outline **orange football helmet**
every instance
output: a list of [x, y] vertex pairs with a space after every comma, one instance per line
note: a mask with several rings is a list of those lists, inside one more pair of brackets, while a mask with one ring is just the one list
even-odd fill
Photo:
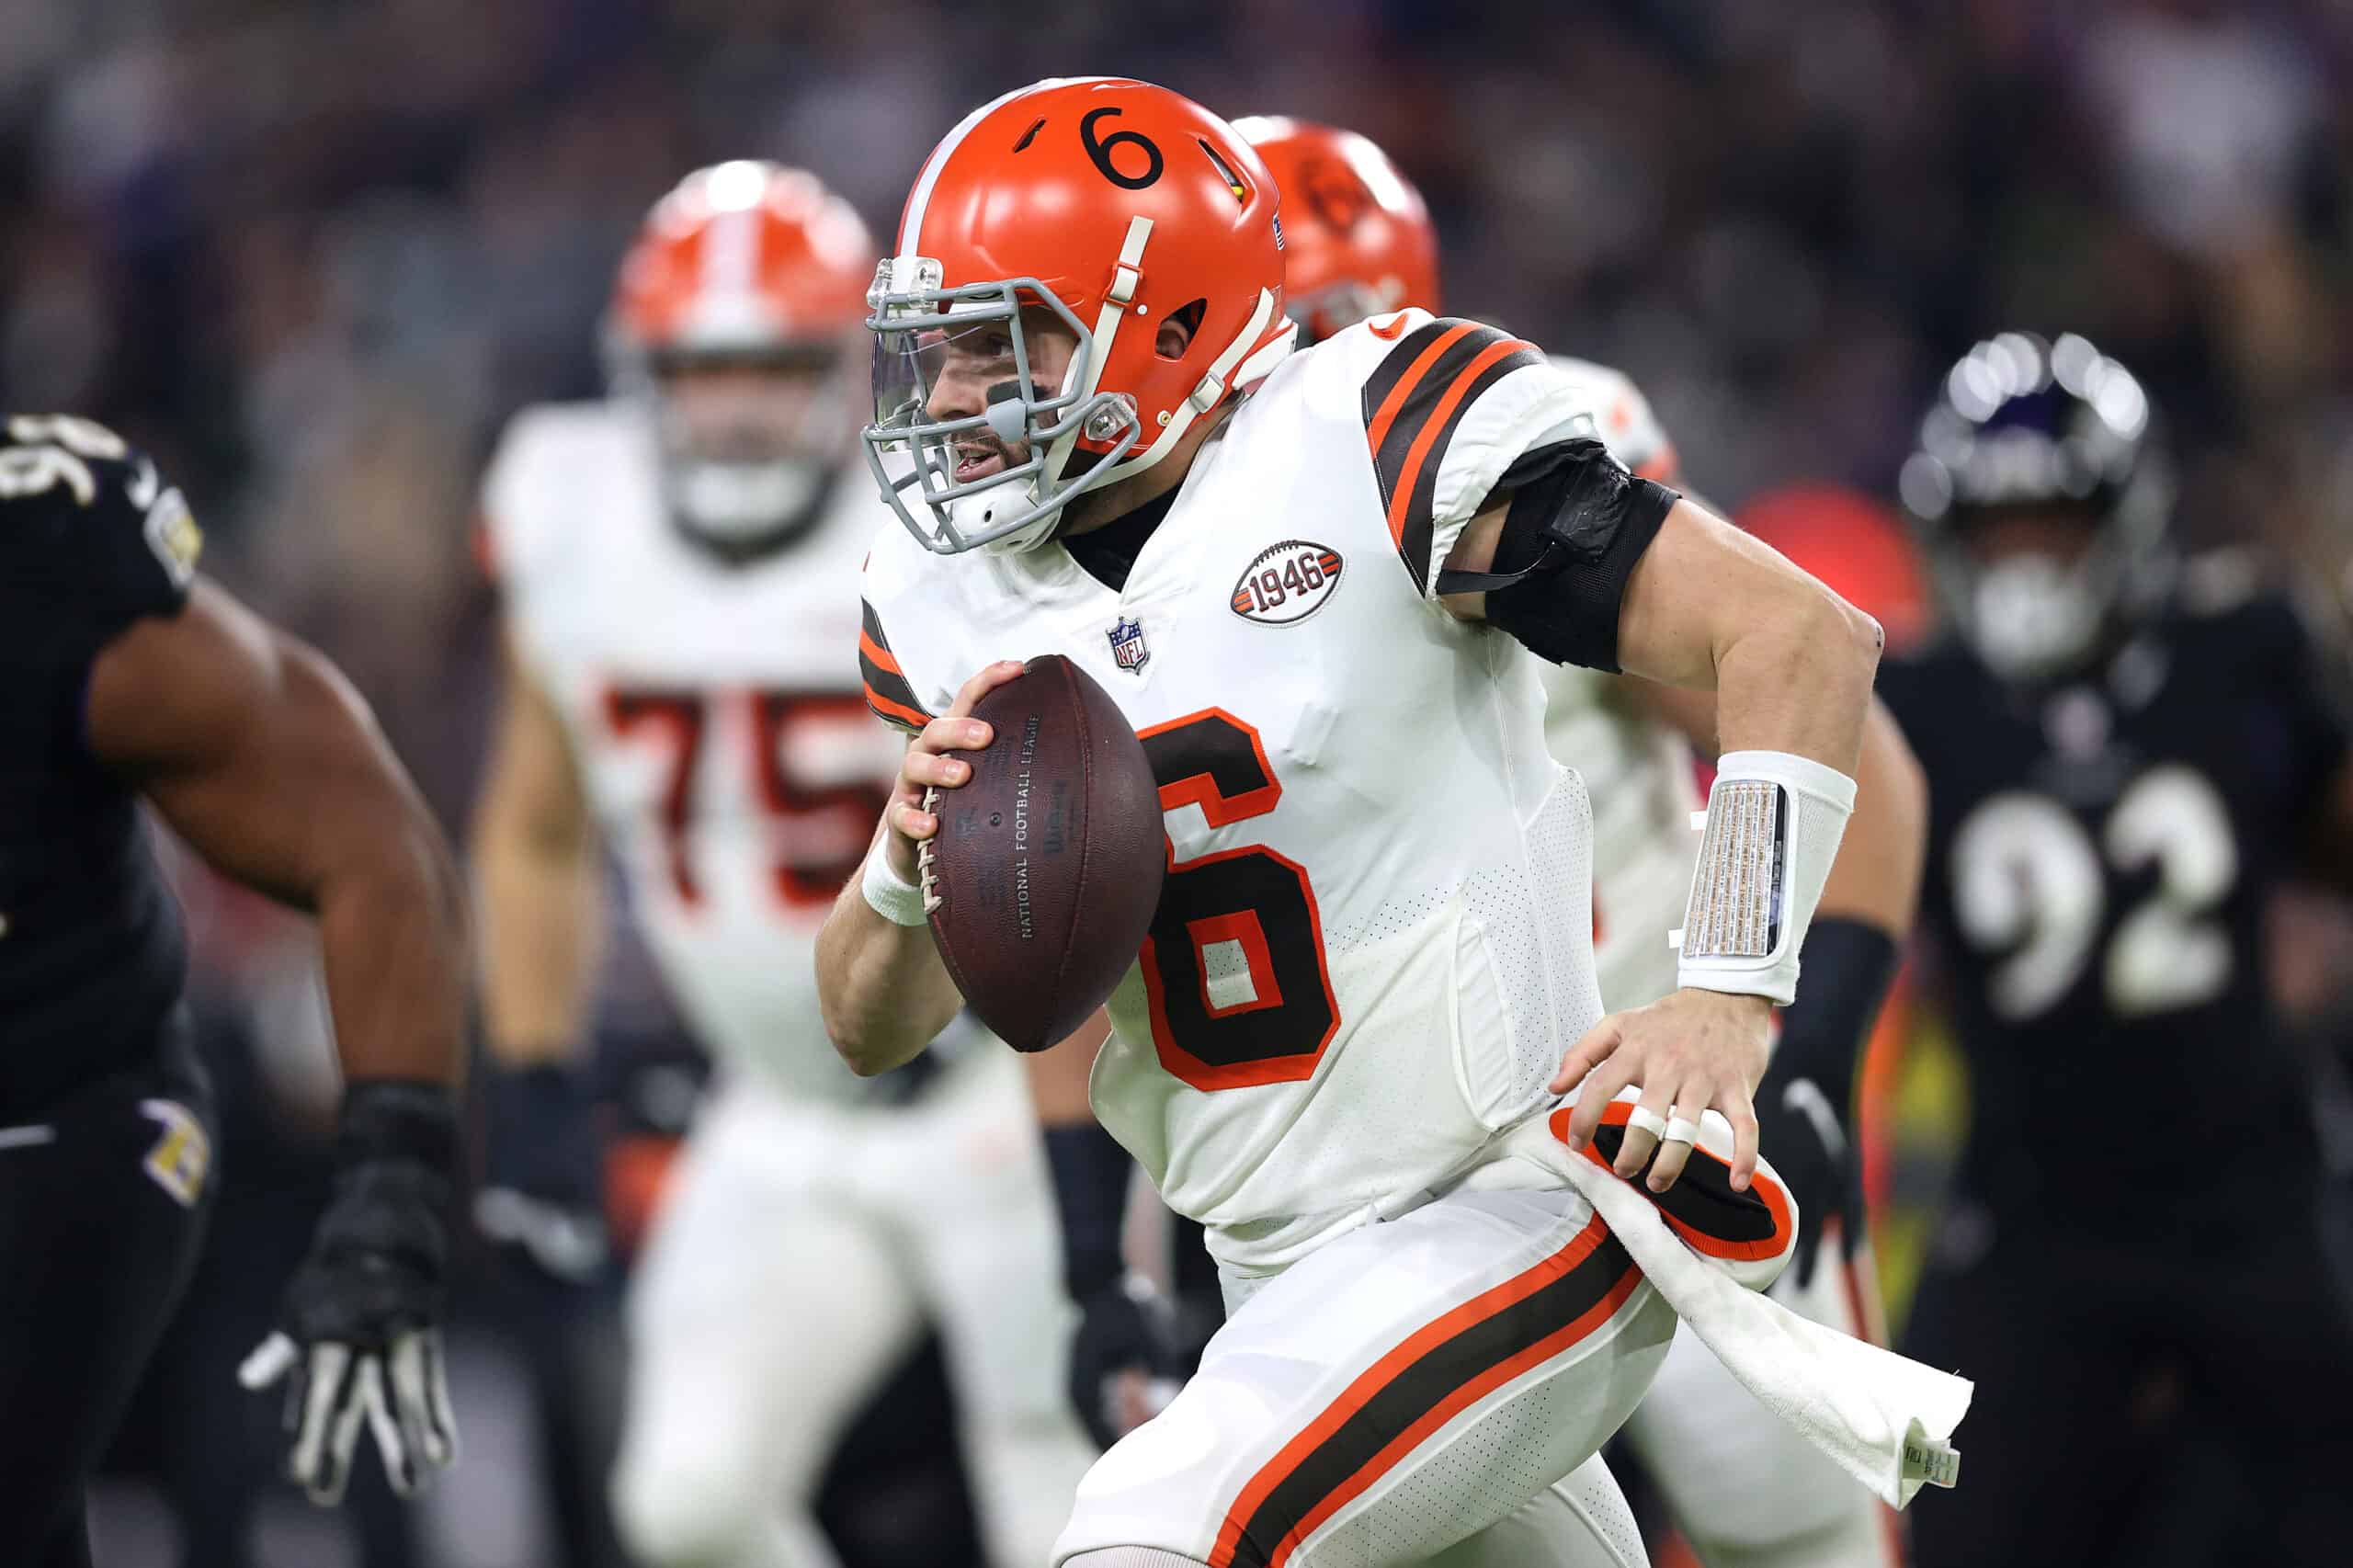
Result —
[[806, 171], [741, 159], [694, 171], [654, 207], [622, 265], [606, 326], [608, 362], [616, 391], [650, 399], [660, 436], [665, 493], [680, 523], [730, 547], [775, 540], [812, 520], [846, 458], [855, 403], [848, 383], [877, 247], [856, 211]]
[[1439, 290], [1437, 234], [1419, 192], [1376, 143], [1358, 133], [1285, 117], [1258, 116], [1237, 120], [1233, 128], [1257, 149], [1284, 196], [1287, 288], [1290, 312], [1313, 341], [1320, 341], [1369, 316], [1412, 306], [1438, 312]]
[[[927, 157], [904, 208], [895, 253], [877, 268], [868, 301], [876, 342], [876, 421], [864, 431], [870, 467], [903, 522], [927, 549], [948, 554], [984, 545], [1017, 551], [1043, 540], [1074, 495], [1145, 471], [1166, 456], [1193, 423], [1266, 376], [1289, 351], [1296, 330], [1283, 313], [1284, 267], [1276, 185], [1257, 155], [1223, 120], [1176, 93], [1142, 82], [1108, 78], [1050, 79], [1000, 97], [968, 115]], [[984, 413], [937, 418], [929, 406], [946, 344], [979, 333], [1006, 341], [1004, 382], [991, 388]], [[1048, 309], [1078, 340], [1059, 387], [1036, 384], [1020, 324], [1024, 306]], [[1007, 449], [999, 470], [960, 483], [953, 450], [960, 439], [992, 439]], [[1173, 317], [1193, 327], [1184, 351], [1171, 358], [1157, 351], [1159, 327]], [[904, 449], [915, 460], [906, 466], [885, 459]]]

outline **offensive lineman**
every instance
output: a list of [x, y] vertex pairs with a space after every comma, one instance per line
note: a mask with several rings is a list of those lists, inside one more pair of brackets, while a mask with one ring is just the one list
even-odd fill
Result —
[[[958, 1003], [924, 925], [915, 844], [938, 829], [923, 796], [970, 776], [953, 749], [987, 743], [970, 704], [1036, 652], [1062, 651], [1095, 673], [1142, 733], [1170, 809], [1171, 874], [1145, 954], [1117, 994], [1092, 1084], [1096, 1109], [1178, 1212], [1207, 1222], [1233, 1314], [1183, 1393], [1090, 1471], [1052, 1561], [1080, 1568], [1410, 1562], [1455, 1547], [1462, 1562], [1640, 1562], [1622, 1499], [1594, 1456], [1654, 1372], [1675, 1318], [1579, 1196], [1494, 1153], [1498, 1137], [1581, 1084], [1571, 1142], [1612, 1119], [1615, 1168], [1674, 1206], [1786, 1203], [1758, 1183], [1750, 1097], [1845, 816], [1879, 639], [1876, 626], [1758, 544], [1606, 458], [1575, 390], [1530, 347], [1477, 324], [1397, 312], [1292, 356], [1273, 181], [1233, 129], [1174, 93], [1131, 81], [1042, 82], [968, 115], [926, 162], [872, 294], [880, 403], [869, 451], [907, 531], [879, 540], [868, 568], [870, 684], [917, 732], [858, 889], [845, 890], [818, 943], [819, 980], [835, 1044], [864, 1073], [911, 1060]], [[1522, 649], [1717, 689], [1728, 743], [1674, 996], [1603, 1020], [1591, 973], [1586, 883], [1591, 850], [1583, 788], [1543, 753], [1540, 690]], [[1705, 1106], [1731, 1119], [1738, 1146], [1691, 1160]], [[1779, 901], [1741, 868], [1779, 854]]]
[[876, 519], [875, 499], [847, 466], [873, 243], [855, 213], [808, 173], [740, 161], [697, 171], [654, 208], [623, 269], [612, 316], [617, 395], [600, 403], [528, 409], [511, 426], [484, 481], [485, 528], [506, 599], [509, 694], [474, 833], [487, 947], [487, 1026], [500, 1062], [493, 1151], [577, 1118], [562, 1065], [585, 1029], [603, 838], [615, 847], [651, 949], [691, 1028], [721, 1058], [725, 1082], [692, 1133], [632, 1288], [629, 1397], [612, 1495], [623, 1539], [651, 1568], [820, 1568], [835, 1560], [809, 1509], [835, 1440], [931, 1318], [941, 1328], [984, 1538], [1003, 1568], [1041, 1560], [1086, 1459], [1039, 1327], [1058, 1320], [1050, 1201], [1017, 1066], [1001, 1049], [964, 1051], [869, 1084], [851, 1075], [824, 1044], [807, 950], [821, 916], [864, 853], [898, 750], [874, 727], [845, 647], [858, 636], [858, 572]]
[[2183, 556], [2172, 538], [2171, 497], [2155, 413], [2136, 378], [2080, 336], [2006, 333], [1976, 345], [1947, 375], [1902, 478], [1949, 623], [1943, 639], [1888, 665], [1882, 687], [1938, 780], [1924, 910], [1972, 1077], [1970, 1131], [1905, 1335], [1914, 1354], [1971, 1366], [1981, 1379], [1984, 1432], [1969, 1508], [1933, 1506], [1915, 1522], [1923, 1564], [2141, 1560], [2119, 1550], [2175, 1433], [2192, 1425], [2235, 1460], [2266, 1534], [2235, 1543], [2233, 1560], [2320, 1563], [2342, 1556], [2353, 1520], [2341, 1471], [2353, 1448], [2353, 1323], [2320, 1234], [2321, 1176], [2307, 1084], [2284, 1044], [2266, 986], [2263, 927], [2271, 890], [2298, 869], [2347, 884], [2353, 863], [2353, 753], [2338, 702], [2343, 670], [2245, 556]]
[[[1788, 1010], [1756, 1105], [1761, 1142], [1809, 1221], [1796, 1256], [1771, 1290], [1786, 1306], [1851, 1335], [1882, 1337], [1847, 1107], [1858, 1053], [1886, 988], [1916, 901], [1927, 795], [1916, 764], [1885, 711], [1875, 703], [1865, 728], [1855, 814], [1808, 937], [1806, 986]], [[1900, 1519], [1735, 1382], [1693, 1335], [1682, 1334], [1626, 1433], [1710, 1568], [1882, 1568], [1904, 1556]], [[1553, 756], [1580, 771], [1595, 807], [1595, 963], [1604, 1004], [1623, 1007], [1657, 999], [1676, 989], [1675, 959], [1665, 934], [1680, 921], [1696, 844], [1688, 824], [1698, 805], [1690, 744], [1713, 748], [1714, 706], [1708, 697], [1567, 665], [1548, 670], [1548, 744]], [[1405, 306], [1437, 308], [1437, 238], [1418, 191], [1366, 137], [1287, 118], [1250, 118], [1233, 127], [1259, 151], [1285, 198], [1287, 306], [1313, 342], [1362, 319]], [[1188, 1375], [1185, 1339], [1206, 1312], [1191, 1301], [1176, 1301], [1173, 1325], [1121, 1278], [1119, 1222], [1130, 1161], [1085, 1110], [1086, 1053], [1056, 1051], [1031, 1058], [1065, 1230], [1065, 1275], [1086, 1317], [1074, 1345], [1073, 1397], [1096, 1426], [1103, 1442], [1150, 1413], [1136, 1392], [1148, 1374]], [[1581, 386], [1606, 446], [1630, 472], [1677, 483], [1677, 455], [1639, 390], [1616, 369], [1556, 355], [1552, 363]]]
[[333, 1196], [270, 1335], [240, 1372], [249, 1389], [288, 1381], [289, 1473], [323, 1505], [339, 1500], [364, 1426], [396, 1491], [407, 1495], [456, 1454], [438, 1335], [466, 968], [462, 895], [443, 839], [358, 696], [322, 657], [262, 621], [195, 569], [202, 538], [179, 491], [114, 432], [83, 418], [19, 415], [0, 420], [0, 617], [8, 695], [0, 715], [0, 1561], [32, 1568], [89, 1568], [82, 1492], [185, 1285], [210, 1210], [210, 1086], [188, 1036], [181, 917], [139, 823], [142, 798], [222, 873], [316, 915], [345, 1088]]

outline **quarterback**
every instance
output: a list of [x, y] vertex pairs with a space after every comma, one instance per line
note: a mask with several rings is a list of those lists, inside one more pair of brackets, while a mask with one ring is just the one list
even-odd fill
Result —
[[528, 409], [511, 426], [484, 481], [485, 529], [504, 595], [510, 670], [503, 725], [477, 813], [475, 857], [485, 912], [487, 1028], [503, 1069], [493, 1087], [493, 1180], [552, 1210], [566, 1194], [547, 1150], [587, 1142], [562, 1063], [585, 1029], [603, 841], [612, 845], [650, 948], [693, 1033], [719, 1058], [723, 1084], [698, 1122], [633, 1284], [628, 1411], [613, 1490], [617, 1524], [639, 1560], [655, 1566], [820, 1568], [835, 1561], [809, 1511], [834, 1443], [930, 1318], [943, 1335], [985, 1540], [1005, 1568], [1040, 1561], [1086, 1459], [1038, 1326], [1059, 1319], [1050, 1199], [1016, 1063], [1005, 1051], [944, 1048], [913, 1070], [862, 1083], [824, 1045], [807, 952], [835, 891], [861, 861], [899, 750], [870, 719], [847, 648], [858, 631], [858, 575], [880, 508], [849, 469], [872, 242], [852, 210], [807, 173], [739, 161], [694, 173], [655, 208], [624, 267], [610, 325], [617, 395], [602, 403]]
[[[1579, 1195], [1499, 1148], [1506, 1134], [1579, 1089], [1567, 1138], [1610, 1153], [1615, 1168], [1752, 1258], [1785, 1252], [1795, 1216], [1757, 1168], [1752, 1095], [1845, 819], [1880, 635], [1876, 625], [1762, 546], [1606, 456], [1579, 392], [1531, 346], [1479, 324], [1397, 311], [1294, 352], [1273, 179], [1245, 140], [1196, 104], [1145, 83], [1096, 79], [1042, 83], [974, 110], [925, 163], [869, 300], [879, 357], [871, 464], [905, 528], [879, 540], [868, 566], [865, 660], [878, 710], [916, 730], [865, 868], [818, 938], [818, 982], [834, 1041], [861, 1073], [882, 1074], [919, 1054], [959, 1000], [923, 925], [915, 846], [938, 827], [922, 799], [970, 776], [955, 750], [986, 742], [970, 704], [1035, 653], [1065, 653], [1116, 694], [1161, 769], [1172, 869], [1145, 956], [1116, 992], [1092, 1083], [1095, 1108], [1177, 1212], [1205, 1223], [1233, 1313], [1183, 1393], [1090, 1470], [1051, 1561], [1081, 1568], [1362, 1563], [1640, 1561], [1597, 1452], [1657, 1369], [1676, 1317]], [[1581, 784], [1546, 754], [1535, 654], [1716, 689], [1725, 744], [1671, 997], [1605, 1018], [1591, 971], [1589, 813]], [[1704, 1111], [1732, 1125], [1717, 1153]]]
[[[1872, 1335], [1880, 1316], [1846, 1107], [1857, 1059], [1916, 904], [1926, 812], [1924, 781], [1894, 722], [1875, 702], [1863, 732], [1856, 809], [1807, 939], [1804, 994], [1782, 1014], [1773, 1060], [1756, 1101], [1762, 1144], [1808, 1221], [1796, 1256], [1770, 1291], [1784, 1305], [1847, 1334]], [[1627, 1433], [1693, 1546], [1711, 1568], [1883, 1568], [1904, 1552], [1900, 1518], [1745, 1391], [1692, 1334], [1681, 1334]], [[1693, 747], [1714, 747], [1714, 704], [1710, 697], [1572, 665], [1547, 669], [1549, 749], [1585, 779], [1594, 810], [1594, 956], [1604, 1005], [1622, 1007], [1654, 1000], [1677, 988], [1667, 932], [1681, 920], [1695, 851]], [[1029, 1059], [1064, 1223], [1065, 1282], [1085, 1315], [1069, 1369], [1074, 1406], [1106, 1443], [1146, 1415], [1150, 1376], [1188, 1376], [1201, 1325], [1222, 1314], [1180, 1294], [1172, 1318], [1122, 1278], [1119, 1201], [1132, 1163], [1094, 1119], [1084, 1099], [1089, 1051], [1049, 1051]], [[1403, 305], [1437, 308], [1438, 240], [1418, 191], [1376, 144], [1354, 132], [1282, 117], [1256, 117], [1234, 123], [1265, 160], [1284, 197], [1287, 304], [1311, 342]], [[1609, 453], [1639, 476], [1677, 483], [1677, 453], [1640, 390], [1620, 370], [1556, 355], [1552, 363], [1579, 383]], [[1176, 1259], [1179, 1278], [1198, 1236], [1182, 1234]]]

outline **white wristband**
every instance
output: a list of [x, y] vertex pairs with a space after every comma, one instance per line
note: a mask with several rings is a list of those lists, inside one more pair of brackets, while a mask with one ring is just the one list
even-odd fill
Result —
[[866, 858], [861, 876], [861, 894], [871, 908], [888, 921], [903, 926], [920, 926], [926, 924], [926, 898], [919, 885], [902, 879], [889, 862], [886, 836], [878, 840]]
[[1791, 754], [1745, 750], [1722, 756], [1702, 826], [1705, 831], [1683, 927], [1670, 938], [1679, 949], [1678, 982], [1683, 986], [1763, 996], [1785, 1006], [1794, 998], [1801, 949], [1852, 809], [1856, 784], [1838, 770]]

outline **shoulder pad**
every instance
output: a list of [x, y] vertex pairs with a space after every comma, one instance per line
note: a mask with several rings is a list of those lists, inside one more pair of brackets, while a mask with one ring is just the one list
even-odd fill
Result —
[[620, 413], [608, 402], [532, 405], [517, 412], [506, 425], [484, 472], [480, 495], [481, 549], [493, 576], [509, 583], [538, 575], [558, 553], [568, 514], [575, 521], [579, 508], [572, 504], [574, 489], [606, 469], [601, 460], [609, 443], [620, 438], [626, 427]]
[[100, 424], [69, 415], [12, 415], [0, 427], [0, 547], [39, 574], [75, 584], [97, 603], [107, 624], [93, 628], [106, 637], [141, 615], [171, 615], [184, 602], [201, 551], [202, 535], [178, 489], [166, 485], [152, 460]]
[[1390, 537], [1419, 591], [1427, 593], [1465, 523], [1486, 501], [1504, 472], [1520, 455], [1548, 441], [1593, 433], [1582, 394], [1534, 345], [1483, 323], [1411, 311], [1371, 318], [1329, 339], [1317, 352], [1337, 351], [1358, 376], [1358, 409]]
[[[944, 585], [935, 574], [938, 562], [893, 522], [878, 530], [862, 570], [861, 628], [858, 647], [860, 676], [869, 707], [884, 722], [910, 733], [917, 732], [948, 702], [962, 676], [950, 667], [953, 654], [936, 644], [935, 631], [949, 623], [953, 617], [924, 614], [924, 608]], [[959, 562], [965, 570], [979, 570], [980, 562]]]

